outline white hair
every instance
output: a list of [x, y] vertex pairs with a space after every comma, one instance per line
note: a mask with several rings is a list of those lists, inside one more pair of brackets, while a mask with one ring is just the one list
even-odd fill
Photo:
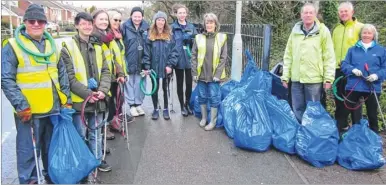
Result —
[[340, 3], [339, 7], [338, 8], [339, 11], [342, 7], [347, 7], [351, 10], [354, 10], [353, 4], [351, 2], [348, 1]]
[[377, 42], [378, 40], [378, 33], [375, 26], [371, 24], [364, 24], [364, 25], [361, 30], [361, 36], [364, 30], [372, 31], [370, 32], [372, 32], [374, 36], [373, 40]]
[[204, 25], [205, 31], [206, 29], [206, 25], [205, 23], [208, 21], [214, 21], [216, 26], [215, 31], [215, 32], [219, 32], [220, 30], [220, 24], [217, 17], [214, 13], [208, 13], [204, 15]]

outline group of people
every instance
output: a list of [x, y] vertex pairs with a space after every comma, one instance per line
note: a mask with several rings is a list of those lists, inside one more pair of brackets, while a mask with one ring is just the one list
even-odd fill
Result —
[[338, 9], [340, 21], [333, 29], [332, 37], [328, 28], [316, 18], [317, 10], [313, 4], [307, 3], [301, 8], [301, 21], [295, 24], [289, 37], [282, 62], [284, 62], [282, 80], [283, 86], [287, 87], [291, 82], [291, 95], [292, 105], [295, 115], [299, 122], [301, 121], [308, 101], [322, 101], [322, 96], [325, 90], [331, 89], [335, 79], [342, 78], [336, 83], [337, 93], [338, 96], [343, 97], [343, 101], [339, 98], [335, 97], [335, 106], [336, 104], [335, 116], [339, 132], [343, 133], [349, 129], [348, 122], [348, 117], [351, 112], [351, 119], [353, 124], [358, 123], [362, 117], [362, 105], [365, 104], [369, 121], [369, 126], [374, 132], [379, 133], [378, 116], [380, 107], [378, 100], [382, 90], [382, 83], [386, 78], [386, 49], [377, 43], [378, 34], [375, 26], [368, 24], [362, 24], [353, 16], [354, 12], [354, 8], [351, 2], [342, 2]]
[[[48, 154], [53, 128], [50, 116], [59, 115], [63, 108], [74, 109], [73, 120], [74, 126], [93, 154], [101, 163], [97, 170], [104, 172], [112, 171], [102, 155], [103, 149], [102, 133], [108, 139], [114, 139], [114, 135], [111, 131], [103, 132], [101, 127], [106, 121], [111, 123], [126, 112], [127, 122], [133, 121], [134, 117], [146, 115], [142, 106], [145, 94], [140, 85], [146, 86], [146, 75], [155, 75], [155, 80], [152, 80], [155, 91], [152, 95], [154, 109], [151, 116], [153, 120], [159, 119], [160, 103], [158, 99], [158, 83], [162, 83], [164, 105], [162, 113], [164, 119], [169, 121], [168, 98], [168, 87], [174, 70], [177, 81], [177, 91], [182, 115], [186, 116], [194, 114], [189, 105], [193, 80], [198, 84], [201, 108], [203, 117], [199, 125], [206, 130], [214, 129], [217, 118], [217, 109], [220, 102], [220, 81], [225, 80], [225, 66], [227, 55], [226, 35], [219, 32], [220, 24], [215, 14], [209, 13], [204, 16], [204, 33], [199, 34], [193, 24], [187, 21], [188, 7], [178, 4], [173, 8], [178, 20], [169, 26], [167, 14], [160, 11], [154, 14], [151, 26], [143, 19], [144, 13], [140, 7], [134, 7], [131, 12], [131, 18], [122, 24], [122, 13], [115, 9], [107, 10], [96, 10], [90, 14], [86, 12], [79, 12], [73, 21], [78, 34], [57, 44], [44, 30], [47, 22], [43, 7], [32, 3], [27, 9], [23, 18], [24, 24], [16, 29], [15, 36], [3, 42], [2, 56], [1, 85], [5, 95], [14, 108], [14, 115], [17, 131], [16, 145], [18, 178], [20, 184], [35, 184], [38, 180], [35, 160], [41, 153], [43, 164], [43, 174], [47, 183], [52, 183], [48, 174]], [[211, 117], [209, 125], [207, 121], [207, 101], [211, 106]], [[91, 174], [82, 181], [89, 182], [94, 180]], [[37, 157], [34, 153], [34, 148], [38, 150]], [[122, 91], [124, 101], [118, 101], [122, 96]]]

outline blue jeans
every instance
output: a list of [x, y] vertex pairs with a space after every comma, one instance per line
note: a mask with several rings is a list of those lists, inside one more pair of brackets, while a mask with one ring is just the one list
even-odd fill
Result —
[[[48, 171], [48, 154], [53, 130], [53, 126], [49, 117], [39, 118], [32, 119], [29, 123], [23, 123], [15, 114], [15, 120], [17, 132], [16, 139], [16, 147], [18, 178], [20, 184], [28, 184], [32, 180], [37, 180], [37, 175], [33, 144], [32, 141], [31, 125], [34, 124], [34, 133], [36, 141], [37, 154], [38, 158], [42, 152], [42, 157], [43, 167], [45, 171]], [[43, 170], [41, 166], [40, 165], [40, 170]]]
[[[82, 122], [81, 118], [80, 113], [75, 113], [73, 116], [73, 120], [75, 127], [77, 130], [82, 139], [86, 140], [86, 134], [88, 130], [88, 136], [87, 140], [88, 142], [88, 146], [91, 151], [98, 160], [102, 160], [102, 136], [101, 129], [100, 127], [97, 131], [88, 129]], [[85, 113], [85, 118], [88, 122], [88, 126], [93, 129], [95, 128], [95, 117], [94, 113]], [[100, 125], [103, 120], [103, 114], [98, 112], [97, 117], [97, 124]], [[97, 144], [95, 138], [97, 135]]]
[[221, 97], [220, 84], [219, 82], [208, 82], [198, 81], [197, 87], [198, 89], [198, 101], [200, 105], [207, 105], [207, 104], [209, 100], [210, 106], [217, 109], [221, 101]]
[[312, 102], [320, 101], [323, 90], [323, 83], [305, 84], [297, 82], [292, 82], [291, 91], [292, 97], [292, 104], [295, 116], [300, 123], [301, 121], [304, 113], [306, 109], [307, 103], [309, 101], [314, 101]]

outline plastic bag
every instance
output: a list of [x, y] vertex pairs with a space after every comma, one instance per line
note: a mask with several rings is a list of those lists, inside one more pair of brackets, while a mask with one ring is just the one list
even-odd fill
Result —
[[[271, 124], [265, 103], [266, 92], [260, 92], [258, 93], [252, 92], [248, 93], [249, 97], [243, 101], [242, 100], [241, 107], [237, 110], [239, 110], [236, 115], [237, 120], [234, 132], [234, 142], [237, 147], [254, 151], [261, 152], [268, 150], [270, 145], [272, 142], [272, 128]], [[234, 108], [237, 109], [237, 107]]]
[[232, 91], [231, 91], [226, 98], [222, 101], [223, 113], [223, 122], [225, 130], [228, 136], [229, 137], [233, 139], [234, 135], [234, 128], [237, 120], [236, 116], [238, 113], [240, 106], [240, 102], [247, 97], [246, 92], [242, 89], [236, 89]]
[[50, 116], [50, 118], [54, 126], [53, 134], [49, 150], [49, 160], [48, 158], [49, 165], [48, 169], [49, 175], [52, 181], [56, 184], [76, 184], [85, 177], [89, 175], [94, 169], [100, 165], [100, 161], [96, 159], [78, 133], [72, 122], [72, 115], [75, 111], [72, 109], [62, 109], [60, 115]]
[[308, 162], [317, 167], [321, 167], [334, 164], [336, 160], [338, 149], [338, 144], [339, 136], [335, 121], [330, 116], [319, 102], [308, 102], [307, 107], [302, 119], [302, 124], [299, 128], [296, 137], [296, 146], [295, 144], [296, 153], [303, 159]]
[[266, 97], [267, 108], [272, 125], [273, 131], [273, 146], [277, 149], [283, 152], [291, 154], [295, 154], [295, 147], [296, 135], [299, 125], [299, 124], [291, 108], [286, 100], [278, 100], [274, 95], [268, 95], [267, 99]]
[[221, 100], [224, 100], [227, 95], [234, 89], [238, 86], [237, 85], [239, 82], [232, 80], [226, 82], [220, 87], [221, 89]]
[[350, 130], [344, 134], [344, 137], [342, 141], [339, 145], [338, 155], [337, 159], [339, 164], [345, 168], [352, 170], [371, 170], [381, 168], [385, 163], [385, 158], [381, 155], [383, 154], [382, 143], [382, 138], [374, 132], [368, 127], [368, 120], [362, 119], [359, 124], [354, 124]]

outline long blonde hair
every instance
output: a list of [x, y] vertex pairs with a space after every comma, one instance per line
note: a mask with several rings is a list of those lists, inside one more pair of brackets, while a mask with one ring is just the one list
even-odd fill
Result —
[[166, 21], [165, 22], [164, 28], [162, 33], [159, 33], [156, 24], [156, 19], [151, 26], [149, 30], [149, 39], [153, 41], [158, 39], [163, 40], [171, 40], [171, 31], [170, 27]]

